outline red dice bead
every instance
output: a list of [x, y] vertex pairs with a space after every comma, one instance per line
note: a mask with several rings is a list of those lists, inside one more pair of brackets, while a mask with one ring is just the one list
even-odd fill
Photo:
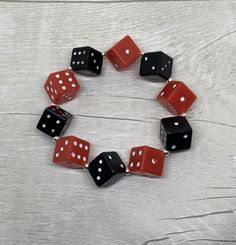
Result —
[[139, 147], [135, 147], [131, 149], [130, 155], [129, 166], [129, 170], [131, 173], [144, 175], [151, 176], [161, 176], [163, 172], [164, 163], [165, 153], [164, 151], [147, 146], [141, 146]]
[[180, 115], [186, 112], [191, 106], [195, 101], [197, 97], [196, 96], [182, 81], [169, 81], [157, 97], [157, 100], [163, 104], [165, 106], [172, 112], [176, 114]]
[[53, 103], [58, 104], [71, 100], [75, 97], [80, 88], [80, 86], [72, 71], [69, 69], [65, 70], [52, 73], [49, 75], [47, 80], [45, 83], [44, 87], [48, 95]]
[[106, 56], [116, 68], [118, 71], [127, 67], [131, 64], [137, 59], [141, 56], [141, 52], [137, 45], [135, 43], [130, 36], [127, 35], [106, 52]]
[[60, 138], [56, 141], [56, 144], [53, 158], [53, 162], [57, 163], [57, 164], [66, 166], [74, 168], [82, 168], [88, 161], [90, 146], [89, 142], [86, 141], [74, 136], [68, 136]]

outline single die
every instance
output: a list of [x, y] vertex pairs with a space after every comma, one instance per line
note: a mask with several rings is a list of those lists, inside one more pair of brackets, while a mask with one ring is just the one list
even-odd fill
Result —
[[192, 129], [186, 118], [181, 116], [178, 116], [174, 117], [170, 117], [161, 119], [160, 130], [160, 137], [163, 144], [166, 149], [170, 151], [174, 151], [179, 150], [188, 149], [191, 147], [192, 133]]
[[126, 173], [126, 168], [124, 164], [119, 156], [116, 152], [104, 152], [100, 154], [94, 159], [94, 160], [90, 162], [89, 167], [89, 171], [93, 179], [97, 186], [105, 186], [109, 185], [113, 183], [120, 177]]
[[76, 71], [82, 74], [87, 75], [98, 75], [101, 73], [103, 61], [103, 55], [101, 52], [94, 49], [88, 46], [84, 47], [82, 47], [74, 48], [72, 52], [71, 63], [71, 67], [73, 71]]
[[52, 137], [60, 136], [63, 135], [72, 120], [72, 115], [58, 106], [53, 105], [51, 106], [46, 108], [43, 113], [37, 125], [37, 127], [39, 130]]
[[165, 157], [166, 153], [164, 151], [150, 147], [151, 146], [142, 146], [138, 147], [135, 147], [131, 149], [130, 155], [129, 166], [129, 170], [131, 173], [144, 175], [151, 176], [162, 176], [164, 164]]
[[74, 136], [68, 136], [60, 138], [56, 141], [56, 142], [53, 159], [53, 162], [62, 165], [74, 168], [81, 168], [85, 166], [88, 161], [90, 146], [89, 142], [86, 141]]
[[130, 36], [127, 35], [106, 52], [106, 56], [111, 62], [115, 67], [118, 71], [119, 70], [126, 68], [131, 64], [137, 60], [141, 55], [141, 52], [137, 45], [135, 43]]
[[171, 57], [164, 53], [160, 51], [156, 52], [144, 53], [141, 59], [140, 72], [140, 76], [145, 76], [151, 79], [151, 80], [162, 81], [168, 80], [171, 76], [173, 63], [173, 59]]
[[165, 106], [172, 112], [180, 115], [186, 112], [191, 106], [195, 101], [197, 97], [196, 96], [182, 81], [169, 81], [159, 94], [156, 99], [163, 104]]
[[53, 103], [58, 104], [71, 100], [75, 97], [80, 88], [80, 86], [72, 71], [69, 69], [65, 70], [59, 71], [58, 72], [52, 73], [49, 75], [47, 80], [45, 83], [44, 87], [48, 95]]

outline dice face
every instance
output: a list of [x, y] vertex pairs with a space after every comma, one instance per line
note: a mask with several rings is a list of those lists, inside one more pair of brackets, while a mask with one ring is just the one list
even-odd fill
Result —
[[150, 147], [151, 146], [141, 146], [139, 147], [135, 147], [131, 149], [130, 156], [129, 165], [129, 169], [131, 173], [144, 175], [151, 176], [162, 176], [164, 164], [165, 155], [164, 151]]
[[[160, 52], [154, 52], [146, 53], [142, 56], [141, 60], [140, 71], [140, 76], [146, 76], [152, 79], [153, 80], [159, 81], [163, 81], [168, 80], [171, 76], [173, 63], [173, 59], [171, 57], [164, 53], [159, 51]], [[161, 76], [162, 80], [159, 80]]]
[[57, 106], [49, 106], [51, 107], [47, 107], [43, 113], [38, 123], [37, 127], [39, 130], [52, 137], [60, 136], [64, 134], [64, 133], [68, 127], [71, 121], [73, 116], [69, 113]]
[[85, 166], [88, 161], [90, 146], [89, 142], [86, 141], [74, 136], [68, 136], [60, 138], [56, 141], [56, 143], [53, 158], [53, 162], [55, 163], [73, 168], [81, 168]]
[[188, 111], [188, 110], [195, 101], [197, 97], [196, 96], [182, 81], [169, 81], [159, 94], [156, 99], [163, 104], [165, 106], [172, 112], [176, 114], [180, 115]]
[[162, 142], [164, 146], [167, 150], [172, 151], [188, 149], [191, 147], [192, 131], [192, 129], [188, 122], [186, 118], [181, 116], [175, 116], [177, 117], [173, 117], [165, 118], [161, 119], [160, 130], [160, 137]]
[[72, 52], [71, 65], [72, 70], [80, 73], [86, 75], [98, 75], [101, 73], [103, 61], [103, 54], [100, 52], [90, 47], [80, 47], [78, 48], [74, 48]]
[[111, 62], [115, 67], [118, 70], [124, 69], [134, 62], [141, 56], [141, 52], [135, 43], [130, 36], [126, 36], [122, 39], [106, 52], [106, 56]]
[[78, 92], [80, 88], [80, 86], [72, 71], [69, 69], [61, 71], [60, 71], [53, 73], [51, 73], [48, 77], [47, 81], [45, 83], [44, 87], [49, 97], [53, 103], [58, 104], [71, 100], [75, 97]]
[[100, 154], [89, 164], [89, 171], [93, 179], [97, 186], [105, 186], [109, 185], [113, 183], [120, 177], [126, 173], [126, 168], [124, 164], [117, 153], [115, 152], [104, 152]]

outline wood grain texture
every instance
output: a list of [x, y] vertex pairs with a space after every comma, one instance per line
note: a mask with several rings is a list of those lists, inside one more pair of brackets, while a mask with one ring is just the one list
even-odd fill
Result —
[[[236, 87], [235, 83], [236, 71], [236, 5], [234, 1], [222, 2], [174, 2], [138, 3], [99, 3], [73, 4], [0, 2], [0, 99], [0, 245], [47, 244], [119, 245], [190, 244], [236, 244], [236, 153], [235, 149], [236, 135]], [[34, 128], [44, 108], [50, 103], [43, 89], [42, 85], [49, 73], [68, 67], [71, 50], [74, 46], [90, 45], [100, 50], [105, 50], [126, 34], [131, 34], [143, 51], [163, 50], [174, 58], [174, 67], [173, 78], [185, 81], [199, 96], [197, 102], [188, 114], [189, 119], [194, 131], [192, 150], [174, 154], [170, 154], [166, 162], [164, 176], [157, 179], [133, 176], [124, 178], [109, 188], [101, 189], [96, 188], [88, 174], [80, 170], [73, 170], [56, 166], [51, 163], [53, 142]], [[113, 150], [118, 151], [127, 165], [129, 150], [132, 146], [145, 144], [161, 148], [158, 132], [160, 119], [171, 115], [154, 98], [164, 84], [147, 82], [138, 76], [139, 61], [128, 70], [123, 72], [116, 72], [109, 62], [105, 59], [103, 74], [96, 78], [78, 76], [82, 88], [77, 99], [61, 106], [76, 116], [67, 134], [76, 134], [92, 143], [91, 160], [98, 152]]]
[[[17, 3], [38, 3], [36, 4], [45, 3], [52, 3], [56, 4], [61, 3], [67, 4], [86, 3], [90, 4], [93, 3], [99, 4], [99, 3], [103, 4], [105, 3], [107, 4], [112, 3], [110, 4], [119, 3], [143, 3], [162, 2], [170, 2], [179, 1], [183, 2], [183, 1], [187, 2], [196, 1], [196, 0], [0, 0], [0, 2]], [[213, 0], [197, 0], [199, 1], [215, 1]]]

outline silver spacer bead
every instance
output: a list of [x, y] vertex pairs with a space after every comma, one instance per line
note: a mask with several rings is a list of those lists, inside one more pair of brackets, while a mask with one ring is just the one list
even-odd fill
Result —
[[164, 153], [167, 157], [169, 155], [169, 151], [165, 150], [163, 150]]
[[61, 137], [56, 136], [54, 138], [53, 136], [53, 140], [56, 144], [57, 140]]
[[130, 172], [128, 168], [126, 168], [126, 175], [129, 176], [130, 174]]

